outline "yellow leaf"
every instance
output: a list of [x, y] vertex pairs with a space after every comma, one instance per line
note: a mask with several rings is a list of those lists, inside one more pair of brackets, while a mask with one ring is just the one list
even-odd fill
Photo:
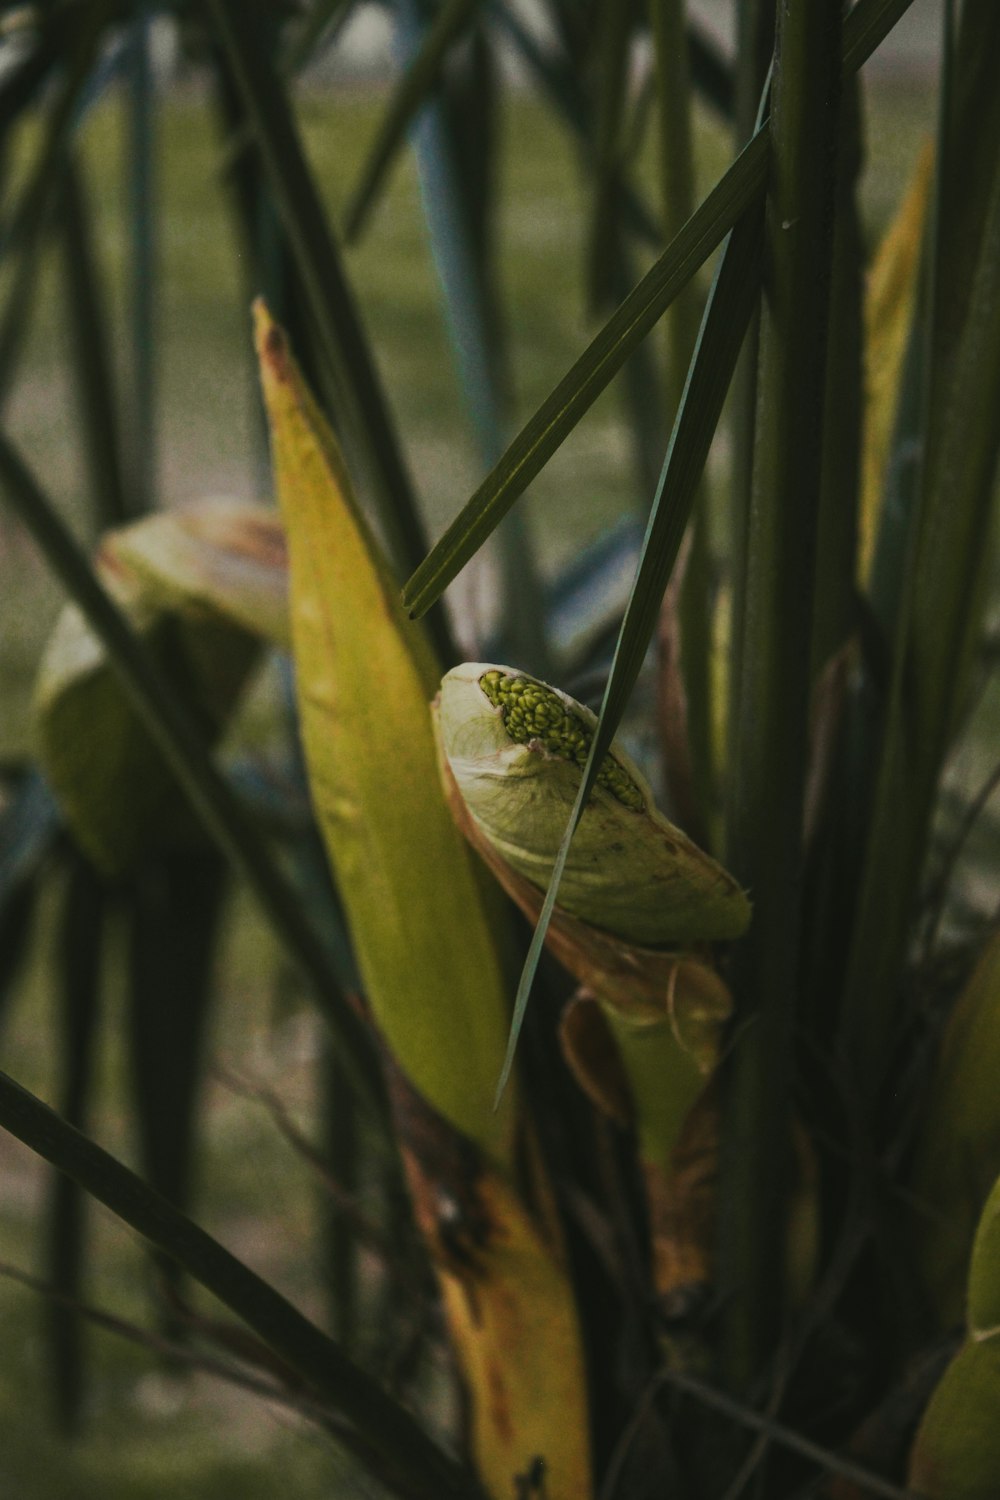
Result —
[[350, 925], [366, 996], [388, 1048], [412, 1084], [450, 1123], [501, 1162], [510, 1159], [514, 1101], [493, 1112], [492, 1103], [506, 1042], [508, 1016], [491, 919], [466, 848], [452, 823], [439, 785], [435, 745], [428, 708], [440, 671], [422, 627], [407, 620], [398, 603], [398, 591], [359, 512], [341, 453], [289, 354], [284, 336], [260, 302], [255, 307], [257, 348], [270, 427], [275, 482], [288, 537], [293, 641], [301, 725], [313, 802]]
[[494, 1500], [511, 1500], [518, 1494], [516, 1479], [543, 1460], [546, 1500], [588, 1500], [591, 1490], [587, 1397], [582, 1348], [570, 1284], [562, 1261], [501, 1174], [467, 1157], [460, 1163], [445, 1139], [443, 1162], [436, 1161], [434, 1124], [424, 1119], [420, 1128], [404, 1130], [403, 1135], [420, 1141], [422, 1155], [403, 1149], [417, 1220], [430, 1248], [443, 1299], [449, 1330], [469, 1394], [469, 1444], [477, 1471]]
[[894, 220], [880, 246], [870, 272], [865, 302], [865, 382], [864, 437], [859, 522], [859, 577], [864, 584], [870, 573], [892, 435], [897, 414], [898, 394], [917, 290], [922, 239], [933, 171], [933, 153], [929, 142], [919, 157], [913, 179]]

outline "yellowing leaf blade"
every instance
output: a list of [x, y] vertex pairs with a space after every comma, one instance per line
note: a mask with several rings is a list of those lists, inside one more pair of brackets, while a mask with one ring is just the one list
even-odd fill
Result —
[[439, 671], [423, 629], [404, 618], [393, 583], [354, 501], [350, 480], [335, 441], [293, 363], [280, 330], [258, 303], [256, 329], [276, 484], [288, 537], [293, 638], [302, 733], [313, 800], [350, 925], [367, 999], [388, 1047], [411, 1083], [450, 1123], [500, 1161], [509, 1158], [514, 1104], [494, 1113], [491, 1104], [507, 1033], [506, 1005], [491, 922], [466, 849], [451, 821], [439, 787], [428, 705]]

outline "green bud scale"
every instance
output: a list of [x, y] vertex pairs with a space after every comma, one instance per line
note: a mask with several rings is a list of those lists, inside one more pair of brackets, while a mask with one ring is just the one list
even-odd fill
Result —
[[[544, 891], [573, 806], [596, 727], [596, 716], [571, 697], [523, 673], [494, 664], [466, 663], [445, 675], [436, 707], [441, 746], [457, 787], [479, 832], [518, 873]], [[574, 839], [558, 895], [561, 908], [630, 942], [653, 946], [678, 946], [739, 936], [749, 921], [750, 906], [737, 881], [660, 814], [640, 770], [615, 743], [604, 761]]]

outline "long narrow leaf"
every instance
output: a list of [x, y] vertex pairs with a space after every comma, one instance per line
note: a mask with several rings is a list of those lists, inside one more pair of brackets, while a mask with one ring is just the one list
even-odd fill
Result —
[[585, 352], [532, 417], [452, 525], [406, 584], [403, 601], [413, 615], [420, 616], [432, 605], [511, 507], [612, 379], [631, 352], [762, 190], [766, 180], [768, 151], [766, 132], [759, 132], [676, 238], [668, 249], [608, 321]]
[[[766, 129], [759, 130], [639, 284], [605, 324], [594, 340], [509, 446], [505, 454], [405, 585], [403, 602], [415, 617], [426, 612], [476, 551], [619, 370], [635, 344], [641, 340], [742, 215], [759, 199], [767, 180], [769, 147]], [[913, 0], [861, 0], [845, 20], [843, 56], [846, 69], [859, 68]]]
[[339, 419], [361, 454], [379, 502], [379, 513], [395, 563], [402, 569], [412, 565], [424, 550], [423, 532], [407, 470], [372, 353], [312, 176], [305, 157], [290, 105], [261, 40], [258, 5], [247, 0], [204, 0], [228, 55], [254, 126], [275, 199], [279, 206], [336, 389]]
[[136, 509], [126, 490], [121, 460], [120, 432], [111, 352], [107, 335], [106, 309], [91, 231], [90, 212], [81, 162], [69, 159], [63, 175], [62, 220], [67, 301], [67, 321], [72, 334], [75, 383], [86, 448], [93, 512], [99, 531], [123, 523]]
[[[870, 1099], [875, 1098], [890, 1059], [899, 994], [896, 982], [924, 862], [939, 773], [963, 699], [986, 586], [989, 552], [984, 546], [993, 509], [998, 442], [993, 415], [1000, 397], [1000, 166], [995, 158], [982, 224], [942, 222], [942, 265], [950, 251], [944, 240], [952, 232], [973, 234], [975, 268], [964, 296], [965, 315], [948, 357], [948, 386], [931, 405], [918, 530], [896, 638], [893, 679], [857, 925], [848, 972], [844, 1016]], [[964, 60], [976, 67], [981, 32], [971, 34]], [[970, 110], [967, 127], [978, 131], [979, 117]], [[953, 139], [949, 151], [961, 153], [964, 141]]]
[[657, 623], [662, 597], [686, 528], [691, 508], [747, 326], [758, 297], [762, 227], [755, 214], [739, 224], [726, 246], [706, 309], [693, 362], [653, 502], [633, 587], [618, 637], [614, 659], [576, 801], [561, 844], [518, 987], [506, 1059], [499, 1086], [502, 1091], [509, 1074], [530, 991], [576, 828], [623, 714]]
[[[490, 0], [490, 9], [498, 25], [509, 38], [522, 60], [538, 81], [550, 101], [589, 154], [595, 150], [596, 122], [591, 102], [581, 85], [577, 71], [568, 57], [543, 47], [510, 6], [500, 0]], [[623, 207], [630, 230], [649, 245], [659, 248], [662, 243], [662, 235], [652, 214], [633, 182], [622, 182]]]
[[[147, 1181], [178, 1207], [187, 1212], [192, 1202], [198, 1145], [198, 1105], [204, 1068], [205, 1032], [213, 990], [213, 969], [226, 888], [224, 863], [215, 850], [177, 853], [148, 862], [132, 879], [126, 906], [129, 924], [128, 985], [131, 1079], [142, 1169]], [[176, 1287], [179, 1268], [168, 1258], [159, 1268], [167, 1288]], [[168, 1311], [164, 1331], [174, 1332]]]
[[[457, 98], [453, 88], [423, 108], [414, 130], [414, 146], [433, 258], [443, 292], [447, 325], [462, 392], [470, 414], [484, 470], [495, 463], [504, 449], [506, 378], [509, 363], [491, 250], [494, 188], [491, 153], [495, 147], [488, 71], [496, 66], [476, 32], [472, 41], [480, 40], [466, 71], [475, 70]], [[519, 517], [509, 517], [496, 536], [503, 605], [501, 613], [511, 658], [540, 672], [547, 661], [542, 609], [543, 594], [531, 539]], [[409, 0], [401, 0], [398, 22], [401, 39], [419, 38], [418, 7]]]
[[[100, 1002], [102, 960], [109, 892], [96, 870], [82, 855], [73, 854], [63, 898], [58, 943], [60, 1015], [58, 1019], [60, 1113], [68, 1123], [85, 1130], [94, 1080]], [[51, 1186], [46, 1247], [50, 1278], [58, 1295], [48, 1308], [47, 1331], [53, 1375], [52, 1396], [56, 1418], [65, 1433], [72, 1433], [78, 1425], [84, 1389], [84, 1351], [80, 1318], [74, 1304], [81, 1299], [86, 1260], [87, 1199], [77, 1183], [62, 1174], [55, 1174]]]
[[630, 52], [635, 14], [635, 0], [596, 0], [594, 26], [594, 65], [598, 71], [596, 149], [593, 171], [594, 182], [587, 250], [587, 293], [591, 310], [596, 312], [609, 303], [613, 294], [614, 269], [623, 225], [622, 204], [622, 175], [626, 155]]
[[[772, 171], [767, 204], [766, 297], [762, 307], [758, 409], [744, 617], [734, 625], [743, 635], [738, 729], [739, 753], [732, 768], [727, 861], [755, 899], [755, 920], [734, 954], [733, 972], [737, 1014], [751, 1020], [733, 1050], [728, 1083], [728, 1152], [723, 1174], [723, 1279], [730, 1293], [725, 1346], [732, 1380], [752, 1379], [777, 1330], [791, 1155], [789, 1100], [801, 913], [802, 827], [806, 775], [816, 552], [820, 492], [839, 98], [841, 0], [790, 0], [778, 13], [772, 112]], [[849, 581], [853, 579], [853, 557], [846, 558]]]
[[170, 1256], [242, 1320], [321, 1397], [329, 1400], [351, 1425], [378, 1472], [388, 1471], [398, 1493], [410, 1500], [484, 1500], [476, 1482], [428, 1437], [415, 1419], [277, 1291], [109, 1153], [67, 1123], [5, 1073], [0, 1073], [0, 1125], [71, 1178], [162, 1252]]
[[156, 348], [157, 240], [156, 195], [156, 88], [151, 57], [153, 9], [147, 0], [142, 0], [133, 18], [126, 47], [129, 116], [127, 174], [129, 249], [130, 416], [129, 441], [132, 498], [136, 509], [146, 512], [155, 508], [157, 463]]
[[374, 141], [346, 210], [344, 233], [349, 242], [360, 236], [415, 116], [435, 90], [448, 52], [470, 24], [481, 0], [444, 0], [424, 34], [419, 47], [407, 65], [386, 106]]

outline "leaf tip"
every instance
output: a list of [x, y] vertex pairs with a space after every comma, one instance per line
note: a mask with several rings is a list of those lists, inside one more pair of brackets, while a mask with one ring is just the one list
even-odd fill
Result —
[[290, 370], [290, 358], [287, 339], [281, 327], [275, 322], [263, 297], [256, 297], [252, 304], [252, 311], [255, 346], [263, 373], [281, 381], [287, 380]]

